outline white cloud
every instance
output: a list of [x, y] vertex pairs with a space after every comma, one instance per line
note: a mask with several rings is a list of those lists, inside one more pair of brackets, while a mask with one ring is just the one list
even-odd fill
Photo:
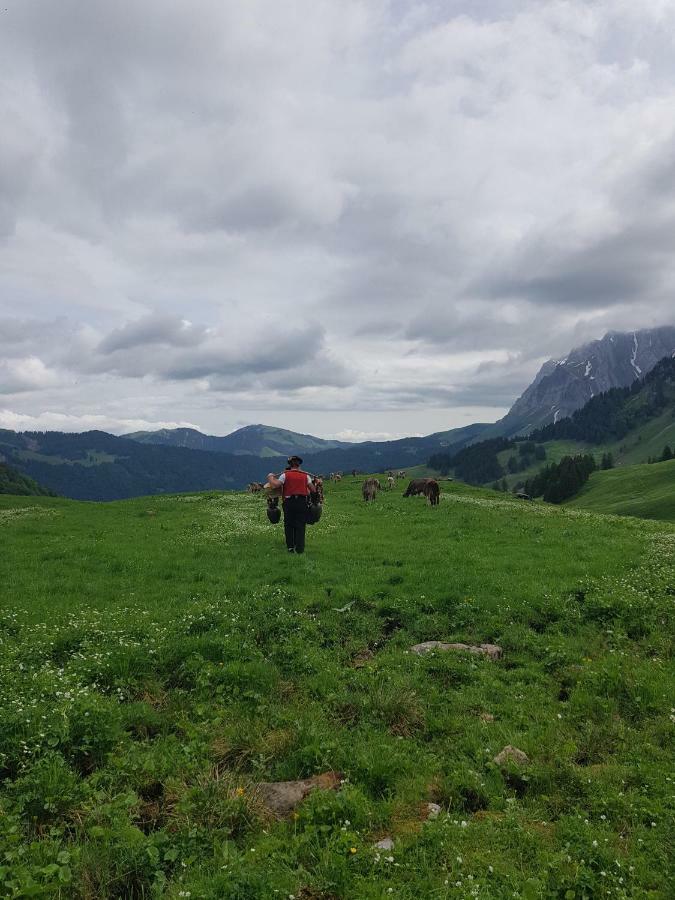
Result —
[[14, 394], [26, 391], [34, 391], [54, 386], [60, 382], [56, 373], [47, 368], [42, 360], [34, 356], [5, 360], [0, 360], [0, 394]]
[[411, 434], [408, 432], [401, 432], [397, 433], [376, 431], [363, 431], [352, 429], [346, 429], [329, 436], [333, 439], [348, 442], [356, 442], [373, 441], [377, 442], [382, 441], [390, 441], [405, 437], [420, 437], [424, 435], [420, 434]]
[[79, 416], [56, 412], [43, 412], [32, 416], [0, 408], [0, 427], [20, 431], [33, 431], [54, 430], [66, 432], [80, 432], [90, 430], [101, 430], [117, 434], [122, 434], [137, 431], [167, 428], [196, 428], [194, 424], [184, 421], [153, 421], [133, 418], [123, 419], [102, 415], [87, 415]]

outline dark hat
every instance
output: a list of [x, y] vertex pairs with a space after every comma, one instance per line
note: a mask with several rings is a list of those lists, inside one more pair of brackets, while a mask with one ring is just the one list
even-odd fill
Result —
[[303, 459], [296, 455], [292, 455], [287, 459], [287, 463], [292, 466], [295, 465], [302, 465]]

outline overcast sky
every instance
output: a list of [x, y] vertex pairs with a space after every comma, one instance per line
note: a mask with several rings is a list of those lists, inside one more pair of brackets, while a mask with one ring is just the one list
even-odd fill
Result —
[[257, 421], [325, 436], [384, 438], [497, 419], [526, 387], [543, 361], [610, 329], [631, 329], [675, 322], [675, 2], [671, 0], [427, 0], [2, 0], [0, 21], [0, 427], [123, 430], [188, 424], [218, 435]]

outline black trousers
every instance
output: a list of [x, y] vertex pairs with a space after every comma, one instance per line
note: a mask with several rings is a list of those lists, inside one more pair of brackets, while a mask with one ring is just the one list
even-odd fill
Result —
[[305, 535], [307, 512], [307, 497], [299, 495], [295, 495], [284, 499], [283, 504], [285, 537], [287, 548], [303, 554], [305, 546]]

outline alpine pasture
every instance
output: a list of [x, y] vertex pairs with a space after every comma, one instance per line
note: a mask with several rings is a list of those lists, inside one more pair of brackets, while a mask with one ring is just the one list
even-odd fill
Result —
[[[493, 492], [443, 482], [440, 507], [402, 496], [404, 483], [364, 504], [359, 478], [327, 486], [323, 518], [308, 533], [305, 557], [287, 555], [281, 527], [268, 524], [263, 499], [240, 492], [161, 496], [102, 504], [43, 497], [0, 496], [0, 896], [9, 897], [116, 898], [354, 898], [669, 898], [674, 893], [674, 694], [671, 662], [675, 589], [675, 526], [517, 501]], [[269, 810], [265, 784], [321, 776], [323, 784], [278, 818]], [[501, 646], [501, 658], [452, 650], [417, 655], [410, 647], [431, 640]], [[507, 745], [523, 752], [498, 757]]]
[[573, 507], [621, 515], [629, 515], [675, 522], [675, 459], [646, 465], [636, 465], [592, 473], [589, 481], [568, 504]]

